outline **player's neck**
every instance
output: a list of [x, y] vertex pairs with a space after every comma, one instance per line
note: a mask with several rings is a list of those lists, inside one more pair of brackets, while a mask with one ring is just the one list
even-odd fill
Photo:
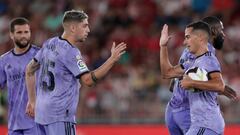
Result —
[[210, 37], [209, 43], [212, 44], [213, 44], [213, 40], [215, 39], [211, 38]]
[[26, 50], [27, 52], [30, 46], [30, 44], [29, 44], [24, 48], [20, 48], [16, 46], [14, 48], [14, 53], [17, 54], [22, 54], [26, 52]]
[[202, 47], [201, 46], [195, 54], [196, 58], [197, 57], [207, 52], [208, 52], [208, 47], [206, 46]]
[[74, 39], [70, 36], [64, 32], [61, 37], [66, 40], [72, 45], [76, 47], [76, 43]]

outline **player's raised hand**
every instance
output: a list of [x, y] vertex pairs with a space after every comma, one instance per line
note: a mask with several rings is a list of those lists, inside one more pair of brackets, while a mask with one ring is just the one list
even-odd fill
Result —
[[28, 116], [33, 117], [34, 117], [35, 113], [35, 103], [32, 103], [28, 101], [26, 108], [26, 111], [25, 111]]
[[126, 51], [127, 46], [126, 43], [122, 42], [117, 45], [115, 43], [114, 41], [111, 49], [111, 58], [112, 58], [114, 62], [118, 61], [120, 58]]
[[160, 47], [163, 46], [167, 46], [167, 44], [170, 38], [171, 38], [168, 33], [168, 25], [166, 24], [165, 23], [161, 32], [161, 35], [159, 43]]

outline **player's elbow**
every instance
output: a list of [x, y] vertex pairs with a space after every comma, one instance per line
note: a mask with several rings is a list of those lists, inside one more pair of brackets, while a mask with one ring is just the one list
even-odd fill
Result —
[[175, 77], [173, 74], [173, 72], [170, 68], [169, 70], [167, 70], [163, 72], [162, 73], [161, 75], [163, 79], [171, 79]]
[[162, 77], [164, 79], [171, 79], [172, 77], [171, 76], [167, 74], [163, 74]]
[[215, 84], [215, 88], [217, 91], [221, 93], [222, 92], [224, 92], [225, 84], [223, 82], [219, 82]]
[[225, 85], [223, 84], [225, 83], [219, 83], [218, 85], [217, 83], [217, 88], [219, 91], [220, 92], [224, 92]]

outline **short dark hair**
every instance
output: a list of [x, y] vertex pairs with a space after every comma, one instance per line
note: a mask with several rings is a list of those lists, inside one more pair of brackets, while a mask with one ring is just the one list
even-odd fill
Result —
[[89, 17], [88, 16], [84, 11], [80, 10], [69, 10], [71, 11], [67, 11], [64, 13], [63, 20], [62, 22], [65, 23], [65, 22], [76, 21], [81, 22], [85, 19]]
[[28, 24], [29, 26], [29, 22], [26, 18], [20, 17], [19, 17], [12, 19], [10, 22], [10, 26], [9, 27], [11, 28], [9, 28], [11, 32], [14, 32], [15, 28], [14, 30], [15, 25], [23, 25]]
[[204, 18], [203, 17], [202, 21], [207, 23], [207, 25], [208, 23], [210, 27], [212, 27], [216, 25], [221, 25], [220, 21], [221, 23], [221, 20], [214, 16], [209, 16]]
[[208, 35], [209, 37], [211, 35], [210, 28], [208, 24], [202, 21], [196, 21], [198, 22], [194, 22], [188, 25], [187, 24], [187, 28], [188, 28], [192, 27], [194, 32], [195, 29], [196, 30], [201, 30], [205, 31]]

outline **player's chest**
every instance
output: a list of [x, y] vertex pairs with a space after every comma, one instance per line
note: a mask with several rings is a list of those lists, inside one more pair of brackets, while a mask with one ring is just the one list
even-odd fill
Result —
[[27, 65], [30, 61], [30, 59], [28, 60], [14, 59], [16, 60], [9, 60], [5, 62], [3, 67], [8, 81], [14, 81], [25, 78], [25, 70]]

